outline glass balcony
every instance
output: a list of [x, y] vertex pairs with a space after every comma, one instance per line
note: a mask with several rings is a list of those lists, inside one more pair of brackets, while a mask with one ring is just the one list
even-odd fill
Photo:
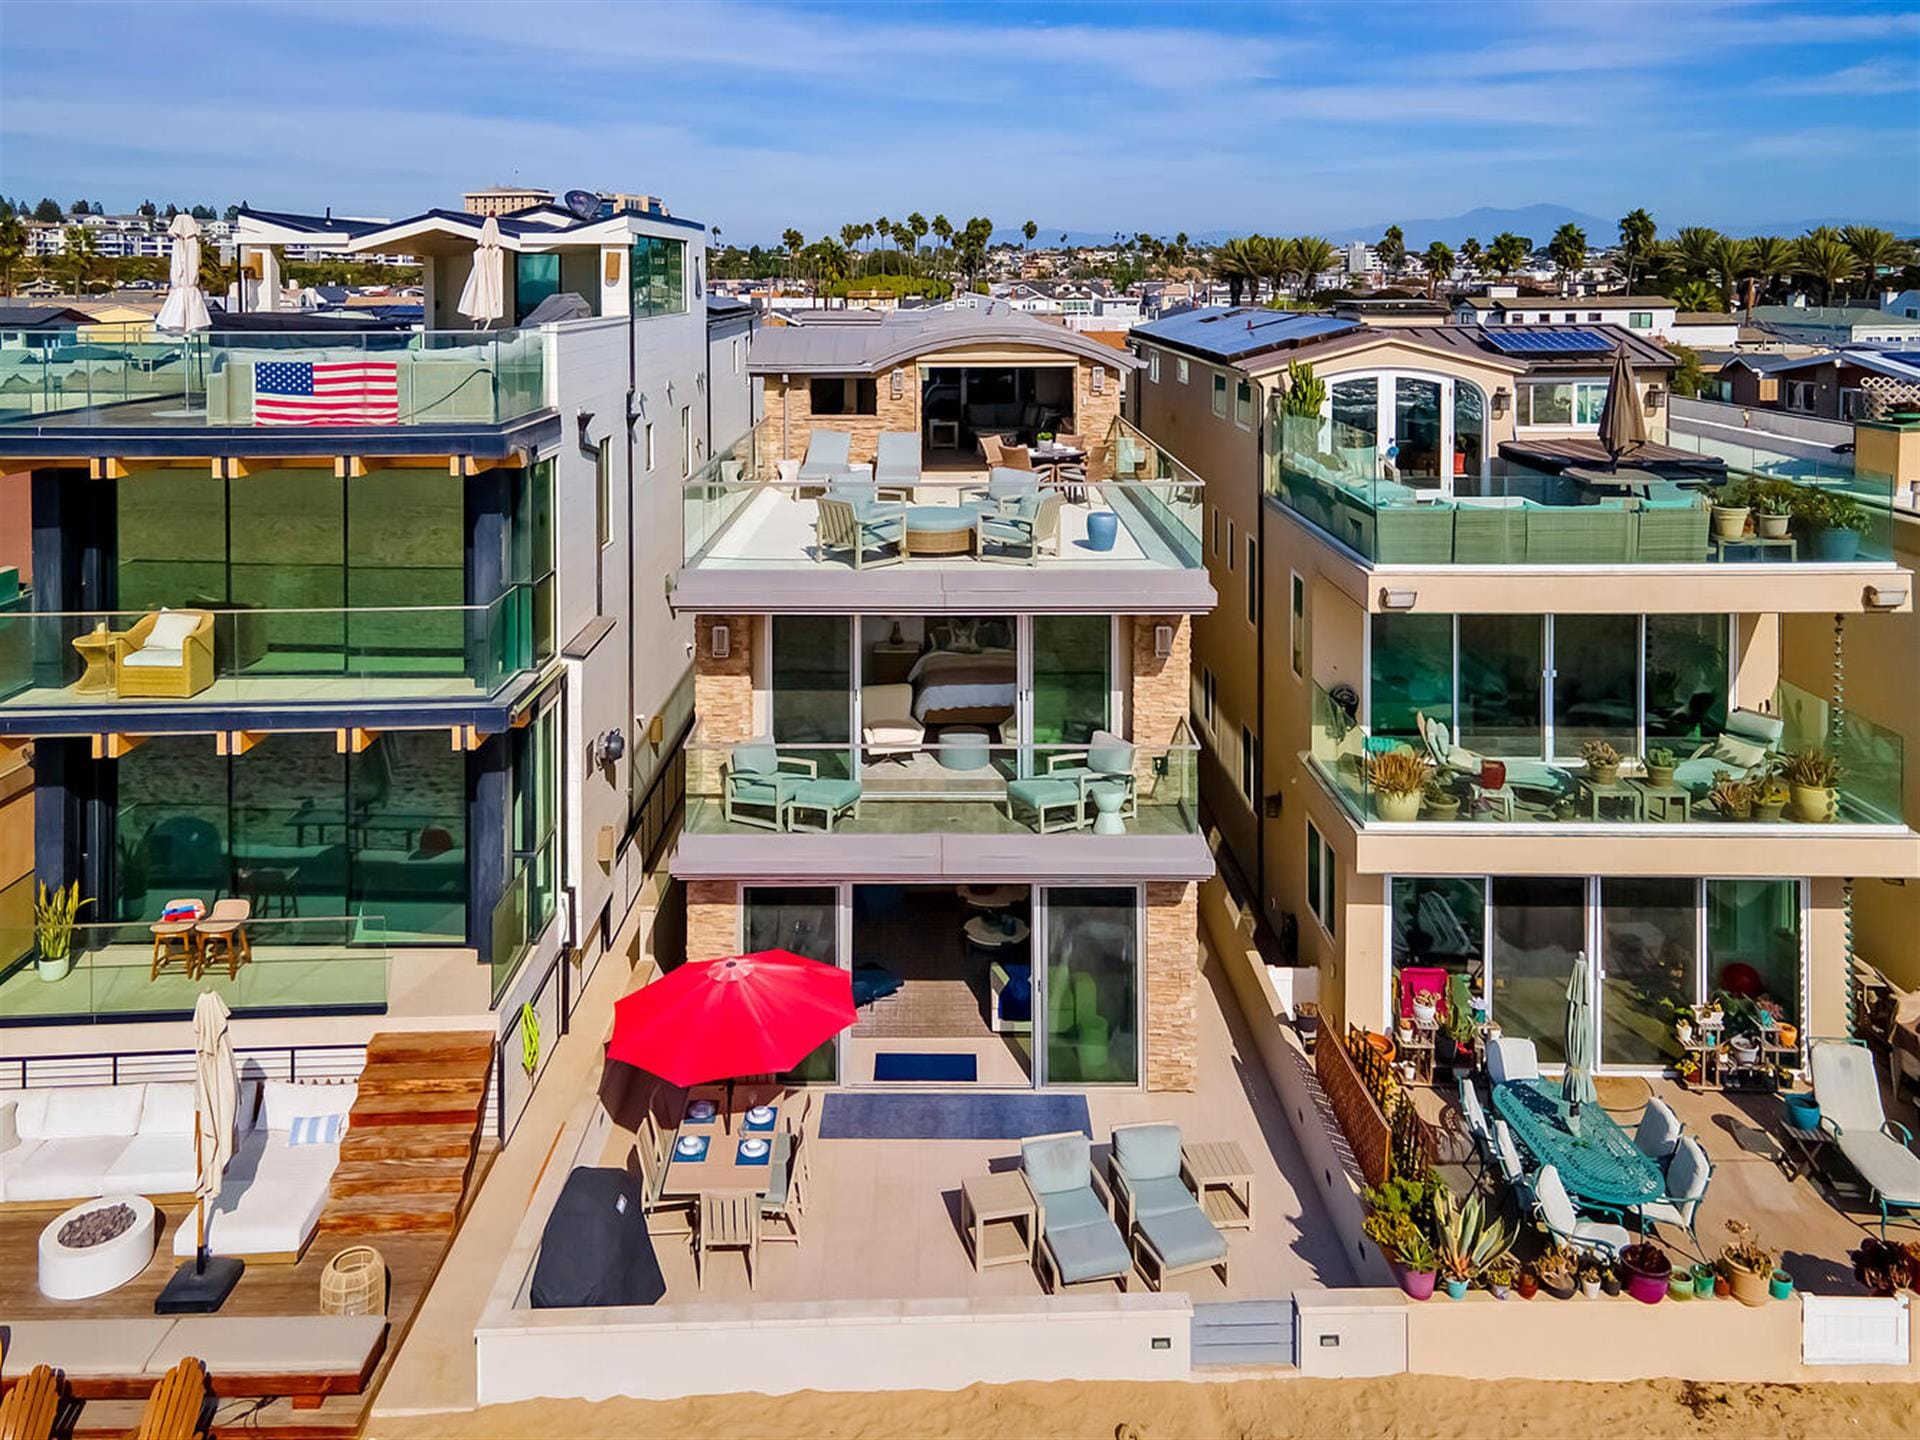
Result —
[[123, 705], [461, 700], [490, 696], [533, 663], [531, 586], [513, 586], [487, 605], [328, 609], [187, 609], [138, 612], [39, 612], [17, 608], [0, 610], [0, 714], [10, 709], [102, 708]]
[[244, 926], [252, 954], [233, 974], [224, 956], [191, 977], [183, 960], [175, 959], [153, 976], [154, 939], [150, 921], [77, 925], [70, 968], [61, 977], [40, 968], [30, 934], [0, 937], [0, 953], [23, 956], [0, 975], [0, 1024], [83, 1023], [94, 1021], [190, 1017], [198, 993], [209, 988], [219, 993], [235, 1016], [384, 1011], [388, 999], [390, 954], [383, 917], [358, 915], [285, 919], [252, 919]]
[[[1837, 716], [1829, 702], [1785, 682], [1777, 687], [1765, 713], [1779, 722], [1779, 737], [1754, 741], [1730, 734], [1689, 749], [1648, 746], [1646, 755], [1621, 755], [1618, 775], [1610, 780], [1585, 760], [1484, 758], [1505, 773], [1472, 768], [1472, 757], [1448, 736], [1444, 760], [1433, 724], [1447, 725], [1444, 711], [1427, 716], [1429, 739], [1373, 736], [1343, 704], [1318, 685], [1313, 688], [1309, 761], [1360, 823], [1473, 823], [1728, 826], [1902, 826], [1903, 742], [1897, 734], [1855, 715]], [[1839, 772], [1824, 787], [1806, 784], [1817, 761], [1837, 762]]]
[[[1126, 746], [1127, 755], [1101, 755], [1086, 745], [1000, 745], [981, 740], [856, 746], [825, 744], [688, 744], [685, 830], [692, 834], [737, 834], [830, 831], [837, 834], [867, 835], [948, 833], [994, 835], [1091, 833], [1165, 836], [1198, 834], [1197, 746]], [[778, 770], [764, 772], [767, 748], [777, 751]], [[1095, 768], [1097, 763], [1117, 761], [1124, 769]]]
[[[1201, 568], [1200, 525], [1202, 481], [1122, 421], [1089, 453], [1111, 458], [1111, 477], [1094, 482], [1037, 470], [1025, 494], [991, 493], [984, 460], [977, 469], [926, 469], [914, 483], [875, 483], [872, 464], [850, 466], [844, 478], [800, 477], [798, 462], [779, 463], [751, 433], [683, 482], [683, 557], [687, 566], [708, 569], [872, 568], [902, 562], [913, 568], [971, 566], [994, 563], [1056, 571], [1094, 565], [1104, 570], [1191, 570]], [[838, 499], [847, 506], [822, 507]]]
[[[1605, 566], [1752, 563], [1891, 562], [1891, 482], [1806, 462], [1747, 469], [1767, 457], [1726, 455], [1727, 481], [1719, 490], [1703, 479], [1659, 479], [1624, 466], [1618, 481], [1600, 468], [1553, 474], [1501, 458], [1493, 461], [1487, 476], [1453, 476], [1450, 488], [1412, 485], [1392, 476], [1386, 456], [1340, 425], [1307, 417], [1282, 417], [1276, 447], [1267, 457], [1267, 491], [1281, 503], [1372, 563], [1422, 566], [1459, 565]], [[1720, 500], [1734, 501], [1749, 514], [1733, 518], [1715, 508]], [[1757, 518], [1763, 510], [1779, 514], [1779, 523]]]
[[[0, 349], [0, 423], [42, 428], [207, 427], [322, 423], [349, 426], [494, 425], [540, 409], [545, 403], [543, 340], [536, 330], [422, 332], [203, 332], [178, 338], [144, 330], [126, 339], [95, 339], [44, 349]], [[375, 366], [374, 370], [308, 374], [305, 365]], [[297, 369], [263, 373], [267, 365], [294, 365]]]

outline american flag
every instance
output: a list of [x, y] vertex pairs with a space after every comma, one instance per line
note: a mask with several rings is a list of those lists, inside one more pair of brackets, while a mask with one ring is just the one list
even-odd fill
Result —
[[254, 413], [256, 425], [398, 424], [397, 362], [352, 361], [336, 362], [274, 361], [254, 364]]

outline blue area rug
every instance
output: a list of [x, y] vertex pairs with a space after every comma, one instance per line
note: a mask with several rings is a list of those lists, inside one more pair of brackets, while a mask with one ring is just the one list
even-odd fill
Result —
[[882, 1082], [938, 1082], [949, 1083], [972, 1082], [977, 1081], [977, 1057], [971, 1053], [903, 1052], [882, 1052], [875, 1056], [873, 1079]]
[[914, 1139], [1017, 1140], [1025, 1137], [1076, 1130], [1091, 1136], [1090, 1117], [1084, 1096], [1039, 1094], [895, 1095], [833, 1093], [823, 1101], [819, 1133], [821, 1139]]

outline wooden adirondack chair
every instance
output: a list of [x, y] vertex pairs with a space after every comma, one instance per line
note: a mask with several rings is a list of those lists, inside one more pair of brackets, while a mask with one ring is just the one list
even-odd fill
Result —
[[50, 1440], [61, 1405], [63, 1382], [58, 1372], [44, 1364], [36, 1366], [0, 1400], [0, 1440]]
[[204, 1362], [187, 1356], [170, 1369], [150, 1394], [134, 1440], [195, 1440], [206, 1432], [202, 1421], [208, 1389], [208, 1379]]

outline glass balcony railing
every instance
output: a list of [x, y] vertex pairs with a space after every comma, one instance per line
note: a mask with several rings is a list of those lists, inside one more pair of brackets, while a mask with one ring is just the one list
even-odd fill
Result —
[[1335, 423], [1304, 417], [1282, 417], [1278, 447], [1267, 456], [1267, 493], [1374, 564], [1579, 566], [1891, 561], [1891, 481], [1800, 463], [1798, 468], [1746, 470], [1729, 456], [1726, 480], [1719, 486], [1700, 478], [1663, 478], [1623, 466], [1618, 478], [1601, 466], [1553, 474], [1501, 458], [1485, 476], [1454, 476], [1448, 486], [1398, 475], [1368, 437]]
[[[757, 743], [728, 746], [695, 741], [687, 746], [687, 834], [807, 833], [882, 835], [946, 833], [989, 835], [1091, 833], [1165, 836], [1198, 834], [1197, 746], [1130, 746], [1105, 754], [1085, 744], [1008, 745], [954, 740], [872, 745]], [[768, 750], [777, 754], [778, 767], [767, 772]]]
[[93, 339], [45, 349], [0, 349], [0, 423], [54, 427], [195, 427], [333, 424], [348, 426], [497, 424], [534, 411], [545, 405], [544, 343], [538, 331], [258, 332], [213, 330], [175, 338], [146, 330], [128, 339]]
[[[1503, 822], [1515, 824], [1750, 825], [1903, 825], [1904, 744], [1897, 734], [1855, 715], [1837, 716], [1830, 702], [1782, 682], [1764, 712], [1780, 723], [1779, 737], [1754, 743], [1731, 735], [1690, 747], [1647, 745], [1641, 755], [1626, 736], [1615, 747], [1622, 761], [1611, 779], [1584, 759], [1484, 758], [1501, 773], [1466, 766], [1452, 736], [1447, 761], [1421, 736], [1374, 736], [1322, 687], [1314, 686], [1308, 759], [1357, 820], [1364, 824]], [[1435, 707], [1428, 720], [1448, 724], [1445, 707]]]
[[186, 959], [175, 957], [155, 975], [152, 921], [77, 925], [69, 966], [43, 964], [29, 934], [22, 947], [7, 935], [0, 953], [23, 953], [26, 957], [0, 973], [0, 1024], [56, 1023], [189, 1017], [200, 991], [216, 990], [236, 1016], [383, 1011], [388, 1001], [390, 955], [384, 918], [371, 915], [247, 920], [237, 969], [219, 949], [191, 974]]
[[990, 493], [987, 467], [924, 469], [904, 480], [875, 479], [873, 464], [853, 465], [835, 476], [801, 475], [800, 461], [777, 461], [754, 433], [717, 455], [683, 484], [683, 555], [686, 565], [706, 569], [781, 569], [830, 564], [850, 571], [903, 562], [915, 566], [1000, 563], [1052, 570], [1090, 564], [1106, 569], [1199, 569], [1202, 482], [1124, 422], [1117, 422], [1105, 440], [1088, 447], [1090, 474], [1112, 473], [1100, 480], [1039, 469], [1025, 484], [1003, 481]]
[[506, 884], [490, 915], [490, 993], [495, 1005], [518, 969], [520, 962], [554, 916], [556, 905], [556, 842], [551, 835], [538, 850], [516, 859]]
[[86, 707], [192, 701], [196, 704], [460, 699], [489, 696], [532, 664], [534, 618], [529, 586], [513, 586], [487, 605], [327, 609], [184, 609], [137, 612], [41, 612], [14, 608], [0, 611], [0, 709]]

